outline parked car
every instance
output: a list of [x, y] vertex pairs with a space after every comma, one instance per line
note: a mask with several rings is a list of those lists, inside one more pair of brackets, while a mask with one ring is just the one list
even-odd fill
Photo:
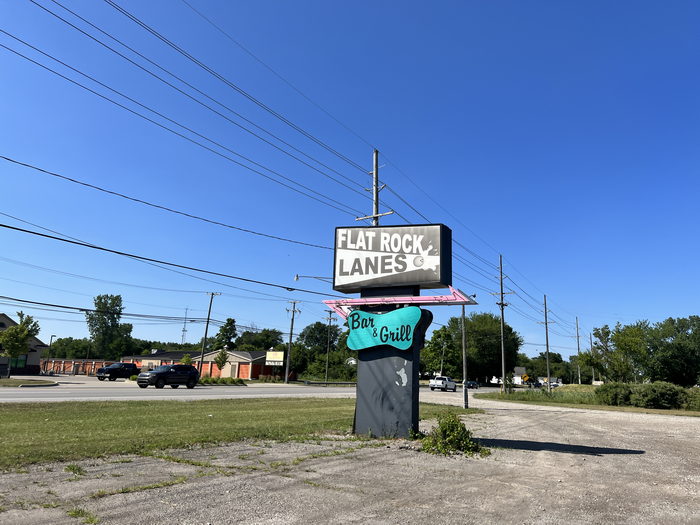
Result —
[[440, 389], [443, 391], [451, 390], [455, 393], [457, 388], [455, 381], [448, 377], [444, 376], [438, 376], [429, 381], [429, 386], [431, 390]]
[[479, 388], [479, 385], [477, 381], [467, 381], [466, 383], [466, 387], [468, 388], [477, 389]]
[[193, 365], [161, 365], [152, 370], [139, 374], [137, 378], [137, 383], [140, 388], [146, 388], [150, 385], [154, 385], [157, 388], [162, 389], [167, 384], [173, 388], [177, 388], [181, 385], [185, 385], [189, 389], [194, 388], [199, 379], [199, 371]]
[[107, 379], [110, 381], [114, 381], [118, 378], [129, 378], [134, 375], [138, 375], [140, 372], [140, 368], [133, 363], [129, 363], [117, 362], [105, 367], [98, 368], [96, 374], [98, 380], [103, 381]]

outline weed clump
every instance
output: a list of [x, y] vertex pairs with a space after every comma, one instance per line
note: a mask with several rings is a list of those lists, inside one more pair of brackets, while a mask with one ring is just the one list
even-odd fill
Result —
[[427, 436], [422, 439], [422, 445], [423, 451], [434, 454], [450, 455], [461, 453], [471, 456], [475, 454], [479, 454], [483, 456], [490, 454], [489, 450], [483, 447], [476, 441], [472, 439], [471, 433], [453, 412], [447, 412], [442, 414], [438, 415], [438, 425]]

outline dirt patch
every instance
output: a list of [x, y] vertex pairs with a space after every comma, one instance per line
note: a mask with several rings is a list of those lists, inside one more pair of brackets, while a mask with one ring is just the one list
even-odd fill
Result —
[[67, 464], [38, 465], [0, 477], [0, 523], [80, 523], [85, 519], [68, 517], [67, 510], [80, 507], [104, 524], [209, 523], [422, 523], [436, 520], [457, 523], [543, 523], [552, 521], [583, 523], [697, 523], [700, 477], [699, 418], [692, 418], [540, 407], [476, 400], [471, 405], [487, 409], [487, 413], [462, 417], [470, 429], [494, 452], [488, 458], [440, 457], [419, 452], [414, 441], [369, 441], [335, 437], [303, 442], [250, 441], [226, 445], [167, 451], [149, 456], [125, 456], [78, 462], [66, 472]]

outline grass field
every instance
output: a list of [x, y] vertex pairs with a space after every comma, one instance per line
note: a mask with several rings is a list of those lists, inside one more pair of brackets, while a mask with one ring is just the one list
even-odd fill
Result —
[[[35, 463], [74, 460], [118, 454], [138, 453], [167, 448], [181, 448], [197, 444], [232, 442], [247, 438], [284, 440], [305, 438], [319, 433], [343, 433], [351, 429], [355, 403], [354, 399], [261, 399], [178, 401], [15, 403], [0, 404], [0, 441], [3, 445], [0, 457], [0, 471]], [[420, 404], [421, 419], [431, 419], [447, 409], [444, 405]], [[481, 410], [450, 408], [456, 413], [477, 413]]]
[[598, 410], [674, 415], [700, 417], [700, 412], [692, 410], [668, 409], [651, 409], [628, 406], [611, 406], [599, 404], [594, 393], [595, 387], [591, 385], [565, 385], [554, 389], [550, 395], [544, 390], [535, 389], [529, 390], [517, 390], [511, 394], [491, 393], [479, 393], [474, 396], [478, 398], [550, 406], [563, 406], [573, 408], [582, 408]]
[[0, 379], [0, 387], [18, 387], [22, 385], [46, 385], [53, 384], [55, 381], [46, 380], [24, 379], [2, 378], [4, 379]]

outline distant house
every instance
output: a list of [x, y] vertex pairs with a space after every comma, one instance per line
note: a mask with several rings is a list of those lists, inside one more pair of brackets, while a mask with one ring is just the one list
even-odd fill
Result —
[[527, 374], [526, 373], [526, 368], [524, 367], [514, 367], [513, 378], [513, 383], [517, 385], [521, 385], [524, 384], [522, 377]]
[[[9, 359], [6, 357], [0, 357], [0, 370], [5, 371], [9, 365], [12, 375], [38, 375], [40, 372], [40, 363], [42, 350], [48, 346], [36, 337], [31, 337], [29, 343], [27, 353], [21, 355], [17, 358]], [[7, 315], [0, 312], [0, 332], [8, 328], [19, 324]]]
[[[219, 350], [204, 353], [201, 375], [215, 377], [229, 377], [245, 379], [258, 379], [260, 375], [282, 375], [283, 372], [265, 364], [266, 351], [228, 351], [228, 361], [221, 371], [214, 362]], [[189, 354], [194, 365], [199, 367], [201, 353], [189, 351], [176, 351], [168, 352], [153, 350], [151, 354], [135, 356], [123, 356], [122, 361], [135, 363], [143, 369], [154, 368], [161, 365], [168, 365], [181, 362], [185, 354]]]

